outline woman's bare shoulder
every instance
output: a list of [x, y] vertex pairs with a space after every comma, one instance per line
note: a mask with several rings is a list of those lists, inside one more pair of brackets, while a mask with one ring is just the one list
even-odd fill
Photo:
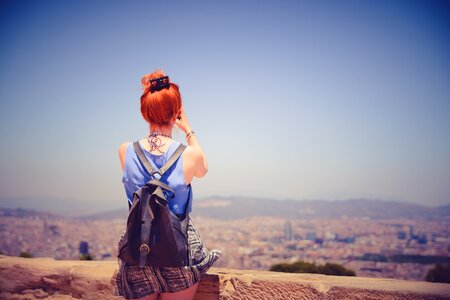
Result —
[[196, 148], [192, 146], [188, 145], [186, 145], [186, 147], [184, 151], [184, 157], [188, 157], [195, 160], [196, 158], [199, 154]]
[[202, 152], [197, 148], [193, 146], [187, 145], [183, 155], [183, 158], [188, 161], [190, 166], [193, 167], [197, 167], [199, 163], [203, 160]]
[[125, 142], [121, 144], [120, 144], [119, 148], [119, 152], [127, 151], [126, 150], [127, 148], [131, 142]]
[[126, 151], [128, 147], [131, 142], [126, 142], [122, 143], [119, 147], [119, 151], [118, 149], [120, 159], [122, 160], [120, 161], [123, 161], [125, 157], [126, 153]]

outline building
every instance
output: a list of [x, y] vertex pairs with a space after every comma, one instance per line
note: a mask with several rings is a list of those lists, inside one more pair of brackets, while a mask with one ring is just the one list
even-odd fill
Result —
[[80, 254], [85, 255], [87, 255], [89, 250], [89, 247], [88, 242], [84, 241], [81, 241], [79, 245], [79, 248]]
[[285, 232], [285, 240], [292, 240], [292, 226], [290, 221], [288, 221], [290, 220], [286, 221], [284, 230]]

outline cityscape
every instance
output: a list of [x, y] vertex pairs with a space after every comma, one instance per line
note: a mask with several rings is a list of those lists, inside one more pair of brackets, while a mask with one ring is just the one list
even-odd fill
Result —
[[[427, 273], [437, 263], [450, 263], [450, 219], [445, 217], [433, 219], [429, 218], [415, 218], [375, 219], [367, 216], [355, 217], [344, 215], [332, 218], [315, 217], [307, 218], [288, 218], [281, 216], [255, 216], [233, 219], [219, 219], [193, 213], [191, 217], [207, 249], [220, 248], [224, 252], [214, 266], [241, 269], [269, 270], [272, 265], [280, 263], [291, 263], [299, 260], [317, 264], [336, 263], [354, 271], [356, 276], [392, 278], [424, 281]], [[21, 209], [0, 209], [0, 250], [3, 254], [17, 256], [24, 252], [29, 253], [33, 257], [52, 257], [56, 259], [77, 260], [82, 256], [89, 255], [95, 260], [117, 260], [117, 243], [126, 223], [126, 217], [116, 217], [101, 219], [70, 218], [60, 215]]]

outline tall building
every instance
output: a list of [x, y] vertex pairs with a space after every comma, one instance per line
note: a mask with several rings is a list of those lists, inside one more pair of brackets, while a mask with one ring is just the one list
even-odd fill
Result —
[[284, 230], [285, 232], [285, 240], [292, 240], [292, 226], [290, 221], [288, 221], [290, 220], [286, 221]]
[[79, 245], [79, 250], [81, 255], [82, 254], [87, 255], [88, 253], [89, 248], [88, 244], [89, 243], [85, 241], [81, 241]]
[[409, 238], [412, 239], [414, 238], [413, 226], [411, 223], [409, 226], [409, 234], [410, 234]]

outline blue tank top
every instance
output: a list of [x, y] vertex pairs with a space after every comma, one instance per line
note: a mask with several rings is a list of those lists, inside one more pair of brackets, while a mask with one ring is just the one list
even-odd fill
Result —
[[[168, 197], [169, 207], [174, 214], [184, 214], [189, 198], [190, 200], [189, 214], [192, 212], [192, 188], [190, 184], [186, 186], [184, 176], [182, 156], [180, 156], [176, 162], [164, 173], [160, 180], [174, 189], [175, 197], [173, 198]], [[124, 171], [122, 179], [129, 204], [132, 205], [133, 193], [141, 187], [152, 178], [145, 168], [140, 162], [134, 150], [132, 142], [127, 147], [124, 165]], [[178, 141], [173, 141], [164, 154], [160, 155], [153, 154], [149, 152], [141, 146], [145, 156], [146, 156], [153, 168], [160, 169], [164, 164], [176, 150], [181, 143]]]

